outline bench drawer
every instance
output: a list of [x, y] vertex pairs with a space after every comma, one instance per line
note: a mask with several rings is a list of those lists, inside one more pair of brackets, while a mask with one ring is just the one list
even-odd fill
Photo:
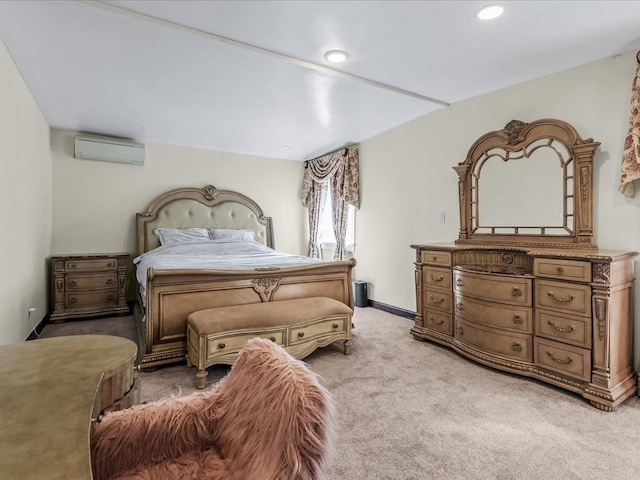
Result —
[[243, 348], [250, 339], [258, 337], [270, 340], [281, 345], [284, 345], [285, 329], [275, 329], [270, 331], [265, 329], [253, 331], [244, 330], [241, 332], [231, 332], [207, 337], [207, 347], [209, 354], [228, 353], [238, 352]]
[[305, 342], [311, 339], [334, 334], [345, 334], [348, 330], [347, 322], [350, 320], [344, 316], [334, 317], [297, 326], [290, 327], [289, 332], [289, 345]]

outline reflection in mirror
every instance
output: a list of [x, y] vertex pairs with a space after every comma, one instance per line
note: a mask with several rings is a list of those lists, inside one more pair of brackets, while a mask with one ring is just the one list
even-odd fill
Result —
[[573, 204], [564, 192], [573, 192], [573, 186], [568, 184], [573, 178], [573, 161], [567, 149], [560, 142], [545, 140], [537, 141], [519, 151], [513, 152], [500, 148], [495, 148], [487, 151], [479, 158], [472, 173], [472, 187], [474, 195], [472, 223], [472, 231], [479, 233], [506, 233], [564, 235], [571, 234], [573, 229]]

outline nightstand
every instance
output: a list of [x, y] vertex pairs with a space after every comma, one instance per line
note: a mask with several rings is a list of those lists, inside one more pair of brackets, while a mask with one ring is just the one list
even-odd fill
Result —
[[125, 287], [126, 281], [126, 262], [129, 257], [129, 253], [110, 253], [108, 254], [79, 254], [59, 255], [51, 257], [52, 312], [50, 316], [50, 322], [57, 323], [72, 318], [81, 318], [112, 314], [129, 314], [129, 308], [126, 301]]

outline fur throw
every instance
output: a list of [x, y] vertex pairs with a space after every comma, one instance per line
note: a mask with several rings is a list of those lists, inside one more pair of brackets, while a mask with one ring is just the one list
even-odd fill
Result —
[[283, 348], [267, 340], [255, 338], [246, 345], [229, 374], [209, 391], [135, 406], [125, 410], [106, 414], [100, 423], [95, 424], [92, 440], [92, 460], [95, 480], [154, 480], [177, 479], [220, 480], [318, 480], [327, 478], [334, 451], [335, 414], [332, 397], [304, 363], [291, 357]]

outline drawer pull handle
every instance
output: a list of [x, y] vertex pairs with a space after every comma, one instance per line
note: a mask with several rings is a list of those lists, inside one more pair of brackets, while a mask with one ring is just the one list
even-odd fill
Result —
[[565, 333], [569, 333], [575, 331], [575, 326], [570, 324], [569, 328], [563, 328], [555, 326], [554, 322], [552, 320], [548, 320], [547, 322], [549, 326], [550, 326], [555, 330], [558, 332]]
[[112, 267], [115, 265], [111, 262], [110, 261], [107, 265], [107, 267]]
[[430, 298], [432, 302], [432, 303], [439, 304], [443, 302], [444, 301], [444, 297], [440, 297], [439, 299], [434, 298], [431, 294]]
[[521, 296], [522, 294], [522, 292], [520, 288], [518, 287], [513, 287], [512, 290], [512, 296], [517, 297]]
[[463, 303], [462, 302], [458, 302], [456, 305], [456, 309], [460, 311], [463, 311], [464, 309]]
[[456, 281], [456, 286], [463, 286], [464, 284], [462, 279], [458, 278]]
[[553, 299], [555, 301], [562, 303], [567, 303], [572, 301], [575, 297], [571, 294], [569, 294], [567, 298], [556, 297], [552, 291], [547, 291], [547, 295]]
[[77, 298], [73, 297], [72, 296], [69, 300], [69, 301], [70, 304], [74, 304], [78, 302]]
[[459, 335], [463, 335], [464, 331], [463, 332], [463, 327], [460, 326], [456, 328], [456, 333]]
[[432, 255], [432, 261], [435, 261], [433, 262], [437, 261], [438, 257], [434, 255], [433, 257]]
[[339, 324], [335, 323], [333, 325], [332, 323], [332, 327], [333, 329], [337, 329], [339, 328]]
[[276, 338], [274, 337], [270, 337], [270, 341], [275, 342], [276, 342]]
[[514, 315], [513, 319], [513, 323], [517, 324], [519, 325], [523, 323], [523, 321], [522, 317], [518, 315]]
[[114, 296], [110, 294], [111, 295], [107, 295], [106, 300], [108, 301], [112, 301], [114, 300]]
[[445, 322], [444, 321], [443, 319], [435, 319], [434, 317], [430, 317], [431, 323], [435, 325], [441, 325]]
[[564, 273], [564, 269], [561, 267], [557, 267], [556, 270], [558, 274], [562, 275]]
[[72, 269], [76, 268], [77, 266], [77, 264], [76, 263], [72, 263], [68, 266]]
[[436, 282], [440, 282], [443, 281], [444, 277], [443, 275], [437, 278], [434, 277], [433, 273], [430, 273], [430, 277], [432, 281]]
[[298, 332], [298, 336], [299, 338], [303, 338], [304, 336], [304, 332]]
[[112, 285], [114, 283], [113, 279], [107, 279], [105, 283], [107, 284], [105, 285]]
[[573, 358], [569, 356], [566, 360], [559, 359], [555, 358], [551, 352], [547, 351], [546, 354], [555, 362], [560, 364], [567, 365], [571, 364], [573, 362]]
[[226, 346], [226, 344], [224, 343], [219, 343], [218, 348], [220, 349], [224, 349]]
[[69, 284], [72, 288], [73, 287], [77, 286], [77, 282], [74, 280], [73, 280], [69, 282]]
[[518, 352], [522, 351], [522, 347], [520, 343], [518, 342], [514, 342], [512, 346], [512, 350]]

